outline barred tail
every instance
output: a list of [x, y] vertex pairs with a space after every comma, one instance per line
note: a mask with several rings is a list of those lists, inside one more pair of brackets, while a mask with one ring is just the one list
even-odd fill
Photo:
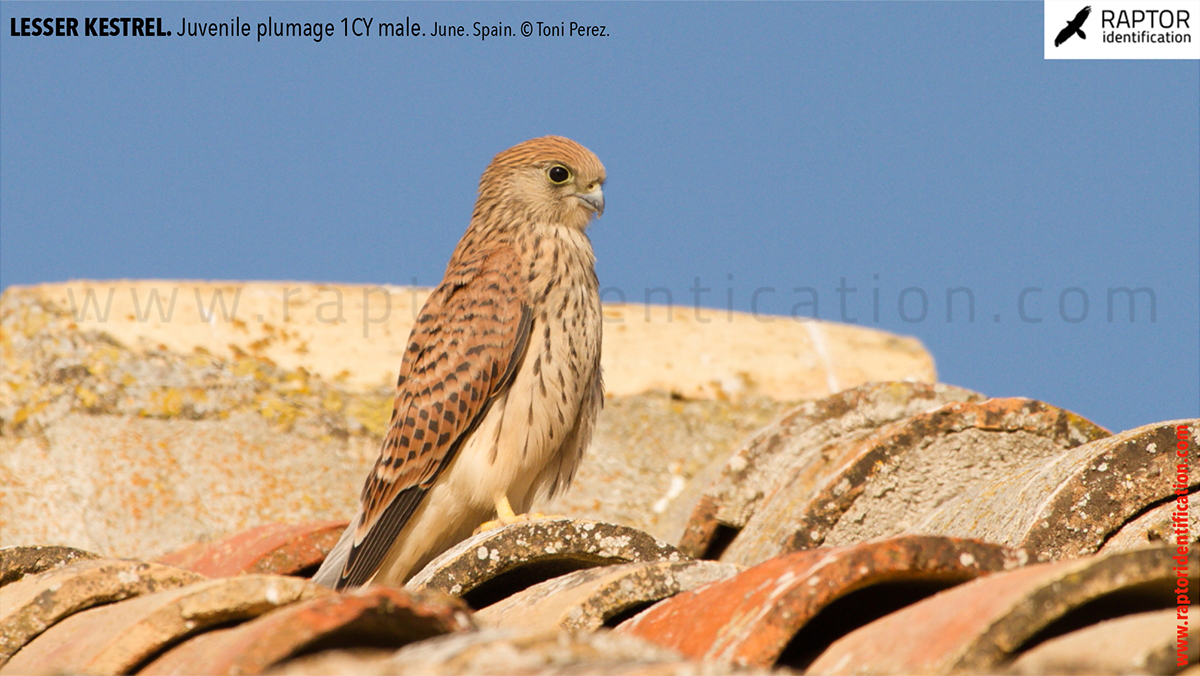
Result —
[[354, 534], [361, 515], [356, 515], [312, 578], [312, 582], [334, 589], [338, 589], [338, 584], [345, 568], [352, 545]]

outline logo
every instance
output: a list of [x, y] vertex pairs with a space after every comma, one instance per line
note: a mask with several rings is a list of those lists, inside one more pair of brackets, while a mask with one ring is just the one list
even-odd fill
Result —
[[1131, 59], [1200, 59], [1200, 0], [1045, 0], [1042, 30], [1043, 58], [1055, 60]]
[[1066, 27], [1061, 30], [1057, 35], [1054, 41], [1054, 47], [1058, 47], [1077, 33], [1081, 39], [1086, 39], [1086, 35], [1081, 28], [1086, 21], [1090, 14], [1092, 9], [1090, 5], [1080, 10], [1072, 20], [1068, 22]]

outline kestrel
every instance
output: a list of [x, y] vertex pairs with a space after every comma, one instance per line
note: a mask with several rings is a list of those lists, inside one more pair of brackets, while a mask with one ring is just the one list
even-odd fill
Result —
[[526, 141], [496, 155], [482, 175], [471, 222], [450, 259], [443, 279], [425, 304], [413, 328], [402, 361], [391, 420], [379, 456], [364, 485], [357, 514], [313, 579], [336, 590], [372, 583], [402, 585], [432, 559], [467, 536], [486, 519], [517, 520], [542, 490], [552, 496], [570, 484], [603, 402], [600, 362], [602, 323], [594, 253], [584, 229], [604, 210], [605, 169], [593, 152], [566, 138], [550, 136]]

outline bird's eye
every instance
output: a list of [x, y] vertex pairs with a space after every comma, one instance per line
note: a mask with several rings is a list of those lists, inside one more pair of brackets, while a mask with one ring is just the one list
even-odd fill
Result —
[[557, 185], [565, 184], [571, 177], [570, 171], [566, 168], [560, 165], [554, 165], [547, 170], [547, 174], [550, 181]]

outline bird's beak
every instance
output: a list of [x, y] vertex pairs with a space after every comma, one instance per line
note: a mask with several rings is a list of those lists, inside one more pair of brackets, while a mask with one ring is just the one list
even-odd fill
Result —
[[605, 205], [603, 193], [601, 188], [598, 187], [590, 193], [580, 194], [576, 194], [575, 197], [579, 198], [585, 205], [599, 216], [603, 214]]

